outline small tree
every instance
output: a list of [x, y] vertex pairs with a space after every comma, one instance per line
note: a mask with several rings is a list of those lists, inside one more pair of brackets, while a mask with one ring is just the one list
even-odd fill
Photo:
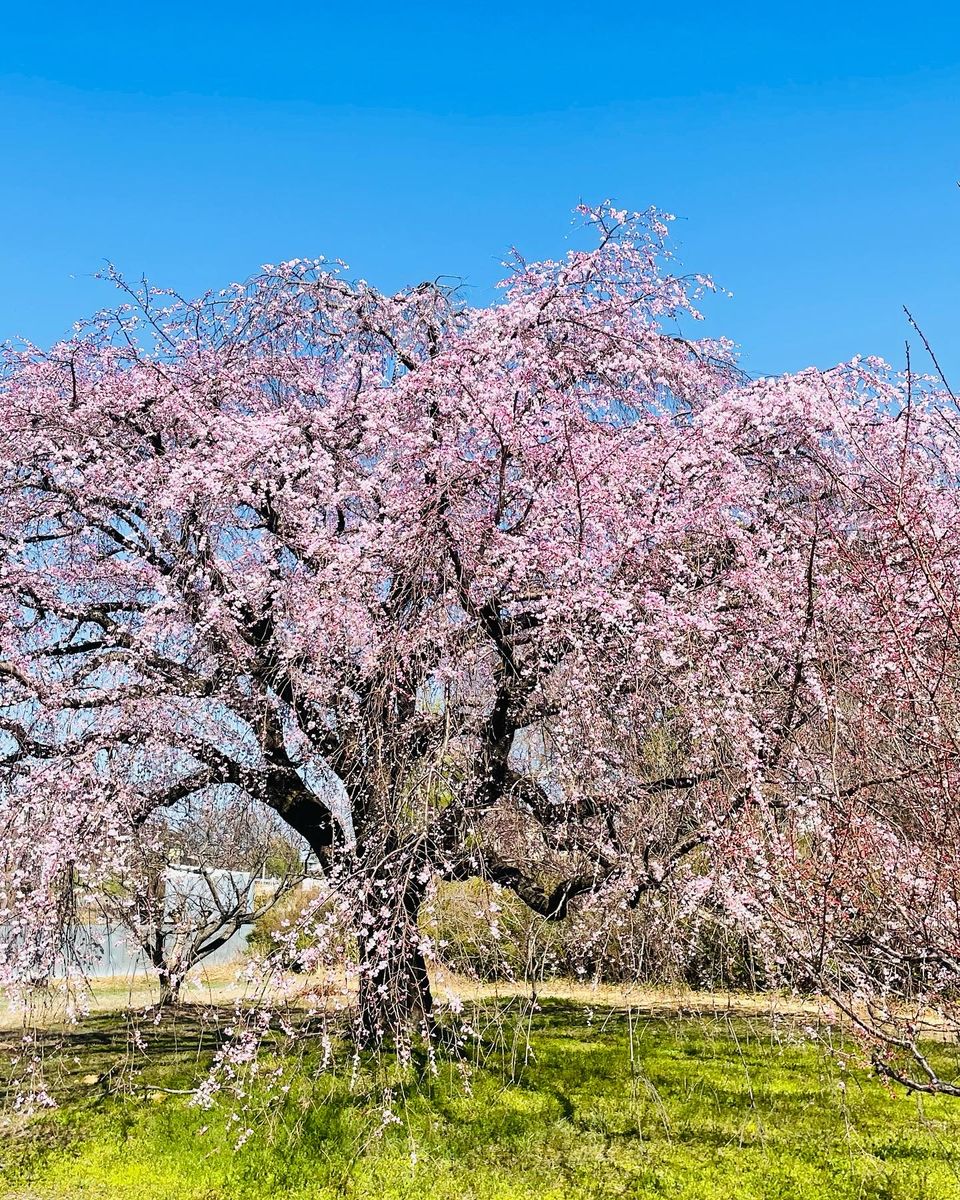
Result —
[[[122, 926], [159, 976], [161, 1004], [178, 1003], [187, 974], [237, 935], [267, 915], [303, 882], [306, 873], [303, 851], [262, 811], [252, 811], [235, 796], [194, 798], [175, 817], [155, 818], [136, 829], [136, 851], [128, 871], [117, 884], [98, 893], [99, 907], [108, 921]], [[258, 888], [257, 877], [267, 869], [272, 877]]]

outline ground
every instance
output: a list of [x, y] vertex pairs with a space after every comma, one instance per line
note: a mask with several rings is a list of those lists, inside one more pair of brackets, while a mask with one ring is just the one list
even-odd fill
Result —
[[[208, 1111], [191, 1104], [189, 1089], [215, 1049], [227, 1009], [192, 1007], [145, 1029], [146, 1051], [136, 1049], [124, 1011], [103, 1009], [70, 1034], [57, 1087], [60, 1108], [31, 1117], [8, 1114], [0, 1158], [0, 1196], [23, 1200], [96, 1198], [100, 1200], [318, 1200], [335, 1197], [476, 1200], [603, 1198], [702, 1200], [960, 1200], [960, 1101], [910, 1096], [871, 1077], [841, 1033], [833, 1029], [834, 1052], [809, 1039], [811, 1014], [756, 999], [671, 1006], [666, 996], [614, 1003], [612, 995], [557, 989], [555, 996], [480, 998], [474, 1010], [479, 1033], [468, 1071], [442, 1064], [434, 1077], [420, 1060], [409, 1066], [367, 1060], [332, 1072], [315, 1070], [318, 1048], [297, 1064], [269, 1055], [266, 1065], [282, 1073], [280, 1090], [253, 1090], [246, 1112], [227, 1102]], [[956, 1047], [939, 1046], [934, 1054], [956, 1056]], [[384, 1108], [384, 1089], [391, 1088], [392, 1108]]]

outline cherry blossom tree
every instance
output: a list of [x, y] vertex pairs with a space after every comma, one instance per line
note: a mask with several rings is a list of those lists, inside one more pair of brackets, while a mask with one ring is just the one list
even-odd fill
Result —
[[513, 259], [500, 302], [472, 309], [433, 283], [387, 297], [328, 263], [297, 261], [266, 269], [250, 283], [193, 301], [118, 280], [126, 301], [49, 351], [9, 351], [0, 394], [0, 710], [8, 978], [29, 977], [54, 960], [74, 881], [90, 887], [123, 869], [133, 832], [151, 813], [220, 787], [269, 806], [311, 845], [353, 937], [360, 1032], [370, 1042], [431, 1022], [430, 946], [418, 914], [437, 882], [482, 877], [512, 891], [544, 919], [561, 920], [574, 902], [630, 906], [659, 889], [720, 909], [766, 948], [851, 1004], [908, 996], [946, 1012], [958, 965], [957, 599], [960, 535], [956, 404], [941, 387], [872, 360], [776, 379], [744, 380], [727, 344], [683, 336], [708, 281], [671, 274], [664, 219], [603, 209], [583, 213], [593, 244], [554, 263]]

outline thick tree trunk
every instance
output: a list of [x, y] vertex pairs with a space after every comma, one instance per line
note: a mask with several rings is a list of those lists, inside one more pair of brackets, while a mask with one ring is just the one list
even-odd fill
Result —
[[433, 1003], [428, 969], [421, 947], [422, 937], [417, 924], [425, 888], [421, 883], [386, 879], [379, 875], [370, 880], [369, 897], [382, 900], [375, 913], [373, 925], [365, 925], [358, 934], [358, 1036], [365, 1046], [378, 1046], [387, 1041], [403, 1041], [419, 1034], [427, 1037], [432, 1027]]
[[[429, 1033], [433, 1023], [433, 1001], [427, 965], [422, 951], [418, 917], [427, 887], [413, 864], [420, 852], [415, 845], [407, 855], [391, 837], [385, 845], [374, 838], [373, 845], [358, 833], [354, 853], [361, 893], [355, 902], [359, 976], [356, 1033], [359, 1041], [368, 1047], [406, 1040], [412, 1035]], [[308, 842], [321, 864], [327, 865], [339, 832], [328, 808], [310, 794], [304, 794], [296, 785], [289, 791], [290, 775], [281, 775], [287, 789], [277, 788], [267, 801]]]

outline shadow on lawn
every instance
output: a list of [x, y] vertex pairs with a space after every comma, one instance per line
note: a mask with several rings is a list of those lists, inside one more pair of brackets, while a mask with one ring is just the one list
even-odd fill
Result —
[[47, 1027], [23, 1034], [31, 1039], [26, 1047], [16, 1032], [5, 1030], [0, 1043], [0, 1088], [13, 1090], [22, 1071], [23, 1050], [42, 1062], [46, 1084], [59, 1104], [123, 1089], [135, 1081], [147, 1087], [156, 1079], [171, 1087], [190, 1087], [228, 1037], [226, 1029], [236, 1017], [234, 1009], [197, 1005], [167, 1009], [157, 1016], [143, 1010], [97, 1013], [85, 1017], [76, 1024]]
[[[326, 1067], [319, 1049], [321, 1022], [302, 1011], [285, 1013], [302, 1037], [268, 1039], [267, 1052], [287, 1056], [289, 1088], [249, 1092], [256, 1135], [237, 1153], [229, 1108], [202, 1110], [187, 1101], [238, 1017], [234, 1006], [185, 1005], [154, 1015], [148, 1010], [96, 1014], [77, 1026], [42, 1031], [37, 1049], [64, 1065], [56, 1089], [64, 1114], [23, 1129], [19, 1147], [10, 1138], [0, 1161], [12, 1180], [33, 1179], [91, 1149], [84, 1169], [96, 1173], [107, 1147], [120, 1147], [111, 1163], [119, 1180], [131, 1161], [198, 1176], [182, 1196], [259, 1195], [266, 1177], [275, 1193], [344, 1195], [351, 1180], [416, 1180], [417, 1190], [389, 1191], [390, 1196], [428, 1195], [455, 1175], [460, 1192], [437, 1190], [436, 1195], [503, 1195], [508, 1178], [515, 1195], [538, 1195], [559, 1180], [569, 1196], [665, 1195], [712, 1163], [727, 1190], [702, 1194], [865, 1198], [960, 1195], [957, 1156], [960, 1117], [939, 1103], [918, 1114], [913, 1099], [903, 1104], [874, 1081], [854, 1082], [847, 1070], [802, 1036], [801, 1019], [774, 1021], [740, 1015], [668, 1015], [661, 1006], [621, 1008], [550, 997], [532, 1002], [530, 996], [477, 1002], [461, 1017], [481, 1035], [466, 1042], [461, 1060], [474, 1066], [468, 1084], [441, 1050], [433, 1061], [422, 1048], [402, 1065], [391, 1053], [337, 1057]], [[940, 1182], [927, 1194], [913, 1185], [932, 1171]], [[384, 1125], [385, 1096], [392, 1096], [398, 1118]], [[414, 1143], [423, 1165], [414, 1172], [409, 1156]], [[479, 1179], [501, 1190], [470, 1190]], [[749, 1174], [755, 1190], [735, 1191]]]
[[[666, 1038], [673, 1044], [673, 1054], [699, 1061], [705, 1055], [759, 1068], [769, 1052], [765, 1049], [792, 1026], [789, 1021], [775, 1034], [766, 1018], [702, 1014], [684, 1008], [671, 1015], [661, 1005], [620, 1007], [547, 997], [514, 996], [469, 1004], [460, 1019], [445, 1013], [437, 1029], [436, 1047], [442, 1055], [455, 1026], [467, 1021], [478, 1034], [467, 1055], [491, 1063], [507, 1054], [527, 1060], [528, 1039], [560, 1044], [571, 1055], [609, 1054], [613, 1046], [633, 1046], [641, 1057]], [[136, 1064], [162, 1073], [176, 1067], [206, 1065], [213, 1054], [223, 1046], [238, 1018], [235, 1006], [186, 1003], [157, 1010], [141, 1008], [94, 1013], [74, 1024], [44, 1027], [32, 1033], [39, 1054], [47, 1060], [57, 1056], [70, 1065], [69, 1075], [103, 1073], [120, 1064]], [[284, 1013], [285, 1022], [309, 1043], [322, 1020], [292, 1008]], [[0, 1086], [9, 1074], [9, 1057], [20, 1041], [17, 1031], [0, 1032]], [[287, 1039], [271, 1034], [265, 1040], [266, 1048], [277, 1049]], [[341, 1018], [341, 1031], [345, 1031], [350, 1018]], [[376, 1055], [363, 1055], [371, 1063]]]
[[[520, 1089], [553, 1096], [567, 1120], [574, 1121], [572, 1107], [589, 1091], [602, 1092], [613, 1086], [629, 1087], [633, 1094], [695, 1093], [718, 1110], [776, 1106], [782, 1116], [790, 1111], [801, 1117], [823, 1092], [825, 1077], [834, 1075], [836, 1064], [801, 1033], [799, 1018], [772, 1025], [768, 1019], [738, 1015], [667, 1015], [661, 1006], [623, 1008], [561, 999], [517, 996], [469, 1005], [462, 1017], [444, 1016], [432, 1053], [414, 1046], [405, 1085], [434, 1091], [430, 1077], [436, 1060], [459, 1059]], [[203, 1079], [217, 1051], [225, 1045], [238, 1018], [234, 1005], [184, 1004], [159, 1010], [123, 1010], [91, 1014], [75, 1025], [44, 1028], [35, 1034], [35, 1053], [44, 1061], [47, 1084], [59, 1103], [126, 1091], [191, 1091]], [[289, 1057], [312, 1073], [321, 1069], [314, 1057], [322, 1021], [300, 1010], [283, 1014], [295, 1037], [270, 1032], [263, 1041], [263, 1051]], [[5, 1030], [0, 1045], [0, 1089], [15, 1083], [17, 1034]], [[391, 1054], [362, 1053], [357, 1060], [370, 1078], [398, 1070]], [[477, 1034], [451, 1055], [446, 1048], [455, 1022], [467, 1021]]]

